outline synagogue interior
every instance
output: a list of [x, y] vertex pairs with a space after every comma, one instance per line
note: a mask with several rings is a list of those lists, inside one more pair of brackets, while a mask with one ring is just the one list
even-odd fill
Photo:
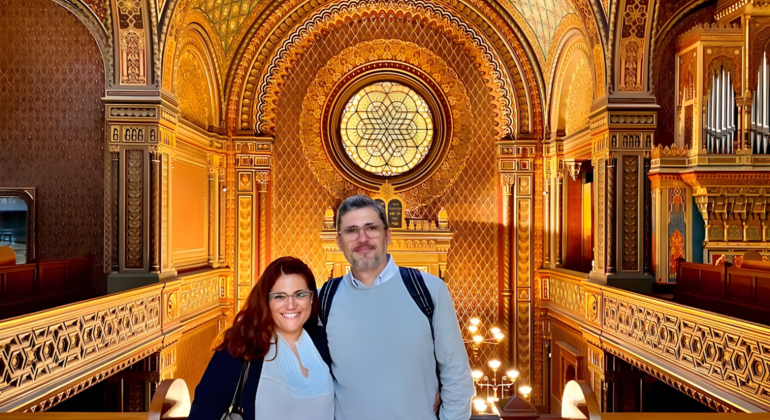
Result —
[[365, 194], [385, 208], [392, 241], [387, 249], [394, 262], [443, 279], [452, 298], [476, 385], [472, 419], [627, 418], [641, 412], [676, 418], [770, 412], [770, 2], [759, 0], [0, 0], [0, 420], [44, 416], [49, 419], [158, 419], [170, 400], [190, 401], [217, 344], [269, 263], [282, 256], [295, 256], [309, 265], [318, 286], [352, 269], [338, 246], [337, 209], [346, 197]]

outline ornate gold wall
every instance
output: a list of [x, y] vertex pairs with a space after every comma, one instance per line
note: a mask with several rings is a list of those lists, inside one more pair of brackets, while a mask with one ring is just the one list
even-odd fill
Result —
[[10, 0], [2, 2], [0, 17], [0, 37], [3, 45], [0, 49], [0, 174], [0, 187], [35, 187], [37, 197], [37, 256], [40, 261], [61, 260], [87, 256], [94, 256], [94, 278], [99, 279], [102, 268], [104, 213], [104, 180], [105, 142], [104, 106], [101, 100], [105, 90], [103, 60], [94, 38], [76, 16], [51, 0]]
[[342, 27], [314, 43], [294, 65], [281, 94], [277, 114], [273, 193], [272, 257], [294, 255], [305, 260], [311, 266], [320, 283], [325, 278], [325, 256], [319, 235], [322, 228], [324, 211], [329, 206], [336, 208], [339, 202], [322, 188], [307, 165], [301, 149], [299, 118], [304, 95], [318, 70], [344, 49], [362, 42], [377, 39], [399, 39], [430, 49], [444, 60], [455, 70], [467, 88], [473, 114], [473, 147], [463, 173], [449, 190], [424, 210], [425, 216], [436, 217], [440, 208], [445, 207], [455, 233], [449, 253], [448, 284], [463, 324], [470, 316], [479, 316], [486, 322], [496, 322], [497, 297], [496, 207], [495, 202], [496, 174], [493, 118], [489, 93], [473, 62], [467, 57], [462, 47], [435, 30], [403, 19], [359, 21]]

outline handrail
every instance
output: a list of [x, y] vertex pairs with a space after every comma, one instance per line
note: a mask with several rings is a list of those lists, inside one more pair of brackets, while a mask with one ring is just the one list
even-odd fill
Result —
[[232, 273], [228, 268], [197, 273], [171, 281], [143, 287], [0, 321], [0, 411], [39, 411], [59, 402], [162, 348], [166, 337], [179, 334], [188, 326], [192, 327], [221, 315], [221, 308], [227, 304], [227, 296], [220, 296], [220, 284]]
[[[597, 333], [603, 350], [643, 367], [649, 372], [675, 384], [714, 409], [720, 411], [743, 411], [747, 412], [770, 411], [770, 397], [761, 394], [757, 390], [765, 386], [763, 376], [770, 361], [770, 327], [585, 280], [578, 285], [575, 280], [555, 270], [539, 269], [538, 273], [543, 282], [543, 291], [550, 289], [551, 296], [543, 299], [543, 308], [558, 319], [578, 323], [578, 328]], [[567, 302], [586, 302], [582, 309], [566, 307], [562, 304], [552, 304], [554, 282], [577, 286], [565, 289], [568, 296], [561, 298]]]
[[107, 419], [124, 420], [158, 420], [163, 419], [184, 420], [188, 418], [191, 406], [188, 387], [183, 379], [170, 379], [161, 382], [151, 401], [149, 412], [115, 413], [54, 412], [32, 413], [0, 413], [0, 420], [103, 420]]

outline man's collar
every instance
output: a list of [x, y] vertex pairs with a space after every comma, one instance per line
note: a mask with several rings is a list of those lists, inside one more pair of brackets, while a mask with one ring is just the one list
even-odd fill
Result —
[[[379, 284], [393, 277], [398, 270], [398, 268], [390, 254], [386, 254], [388, 259], [388, 262], [385, 267], [382, 271], [375, 279], [372, 284], [372, 286]], [[351, 270], [349, 273], [351, 281], [355, 287], [360, 288], [367, 288], [361, 281], [357, 280]]]

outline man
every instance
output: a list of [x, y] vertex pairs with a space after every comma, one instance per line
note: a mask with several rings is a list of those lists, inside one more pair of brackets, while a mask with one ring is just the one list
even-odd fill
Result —
[[[434, 401], [440, 385], [441, 405], [438, 416], [442, 420], [468, 420], [471, 414], [471, 400], [474, 394], [474, 385], [456, 314], [447, 287], [440, 278], [421, 272], [425, 287], [429, 291], [433, 314], [430, 320], [402, 278], [400, 270], [387, 252], [391, 237], [384, 208], [368, 197], [359, 195], [347, 198], [340, 206], [337, 216], [337, 244], [351, 266], [351, 271], [341, 279], [333, 292], [333, 305], [328, 306], [325, 325], [328, 336], [335, 386], [335, 420], [435, 420]], [[320, 296], [322, 308], [331, 290], [325, 290]]]

